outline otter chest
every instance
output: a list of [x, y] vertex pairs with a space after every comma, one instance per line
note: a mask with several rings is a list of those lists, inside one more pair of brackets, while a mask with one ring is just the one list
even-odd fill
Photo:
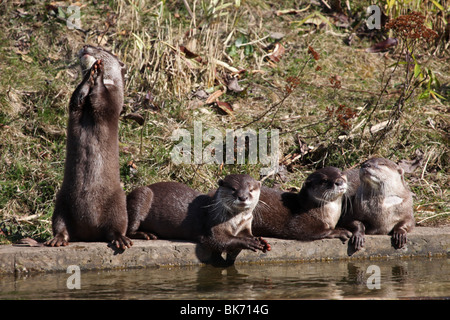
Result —
[[252, 212], [251, 211], [249, 212], [245, 212], [238, 214], [234, 216], [230, 219], [228, 221], [231, 227], [232, 233], [235, 236], [243, 230], [251, 227], [253, 216]]
[[329, 229], [334, 229], [341, 215], [341, 212], [342, 202], [340, 198], [335, 201], [325, 204], [322, 210], [323, 221], [328, 224]]
[[395, 195], [390, 195], [383, 197], [374, 197], [366, 199], [360, 199], [360, 201], [357, 205], [358, 213], [361, 217], [364, 216], [365, 220], [370, 221], [370, 228], [366, 226], [366, 233], [385, 234], [390, 232], [395, 224], [399, 222], [401, 217], [397, 214], [399, 206], [401, 206], [403, 202], [402, 198]]

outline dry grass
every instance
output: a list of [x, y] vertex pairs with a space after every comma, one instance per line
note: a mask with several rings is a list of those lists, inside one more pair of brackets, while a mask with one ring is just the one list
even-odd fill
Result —
[[[449, 146], [448, 86], [450, 82], [448, 56], [423, 46], [417, 56], [420, 63], [432, 70], [441, 83], [440, 92], [448, 100], [418, 99], [421, 89], [409, 100], [399, 120], [383, 140], [375, 144], [378, 135], [370, 131], [388, 119], [404, 80], [403, 70], [392, 66], [399, 54], [398, 49], [386, 53], [370, 54], [363, 51], [377, 40], [366, 37], [357, 38], [351, 46], [343, 44], [351, 29], [294, 24], [320, 8], [312, 7], [295, 15], [274, 15], [277, 10], [293, 8], [304, 9], [307, 5], [292, 2], [242, 1], [238, 7], [235, 1], [218, 2], [229, 6], [214, 9], [207, 0], [189, 1], [193, 19], [180, 1], [151, 2], [137, 1], [118, 1], [113, 8], [103, 1], [95, 5], [82, 1], [82, 29], [90, 31], [68, 30], [64, 22], [54, 16], [48, 7], [25, 4], [17, 8], [5, 3], [0, 8], [0, 65], [2, 72], [0, 83], [0, 178], [0, 240], [6, 242], [25, 236], [45, 238], [50, 236], [50, 223], [55, 194], [61, 183], [65, 156], [65, 131], [68, 99], [80, 79], [75, 55], [84, 42], [112, 49], [128, 66], [125, 112], [120, 124], [120, 150], [121, 178], [127, 192], [136, 186], [166, 180], [181, 181], [204, 192], [215, 186], [217, 179], [229, 173], [249, 173], [258, 178], [261, 164], [225, 165], [172, 164], [170, 152], [176, 142], [171, 140], [172, 132], [180, 127], [193, 133], [193, 121], [202, 121], [204, 129], [215, 128], [222, 132], [246, 126], [255, 130], [263, 128], [280, 130], [280, 160], [285, 170], [278, 175], [267, 177], [264, 183], [270, 186], [277, 185], [285, 189], [298, 188], [310, 172], [327, 164], [347, 169], [376, 154], [394, 160], [423, 158], [421, 166], [406, 177], [415, 195], [416, 218], [424, 224], [448, 224]], [[212, 94], [218, 90], [225, 92], [218, 98], [233, 108], [227, 114], [214, 103], [206, 104], [200, 93]], [[340, 104], [354, 113], [346, 128], [338, 117]], [[270, 59], [277, 42], [286, 50], [277, 62]], [[236, 77], [243, 92], [233, 92], [227, 85], [231, 77]], [[142, 126], [126, 117], [131, 112], [146, 120]], [[356, 17], [366, 4], [362, 1], [351, 5]], [[308, 45], [320, 54], [320, 60], [314, 60], [308, 52]], [[293, 77], [300, 82], [289, 93], [286, 88]], [[392, 76], [382, 99], [376, 104], [389, 75]], [[340, 81], [340, 88], [330, 82], [330, 78]], [[368, 119], [375, 105], [377, 109]]]

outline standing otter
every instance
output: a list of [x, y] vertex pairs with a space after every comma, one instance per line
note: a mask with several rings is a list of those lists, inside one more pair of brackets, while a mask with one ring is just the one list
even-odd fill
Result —
[[253, 237], [251, 231], [252, 211], [258, 201], [260, 184], [248, 175], [229, 175], [219, 182], [219, 188], [213, 198], [203, 195], [181, 183], [171, 182], [162, 182], [153, 184], [147, 187], [140, 187], [133, 190], [127, 197], [127, 206], [129, 221], [127, 235], [132, 238], [151, 239], [178, 239], [199, 242], [209, 247], [215, 254], [227, 251], [227, 262], [232, 263], [241, 249], [260, 250], [270, 250], [268, 243], [264, 239]]
[[355, 195], [349, 194], [353, 198], [351, 207], [343, 216], [341, 225], [349, 229], [353, 234], [350, 240], [356, 251], [364, 247], [364, 234], [392, 234], [393, 245], [397, 248], [401, 248], [407, 243], [407, 232], [409, 232], [414, 228], [415, 222], [413, 214], [413, 208], [412, 195], [404, 179], [404, 173], [403, 169], [393, 162], [387, 159], [381, 158], [373, 158], [366, 161], [362, 164], [358, 175], [353, 175], [353, 183], [359, 184], [355, 191]]
[[118, 248], [124, 249], [132, 245], [131, 240], [125, 236], [127, 225], [126, 198], [125, 194], [120, 185], [119, 165], [118, 130], [119, 117], [123, 104], [123, 95], [125, 66], [116, 56], [100, 48], [85, 45], [79, 53], [83, 75], [83, 79], [72, 95], [69, 106], [69, 114], [64, 178], [61, 188], [56, 197], [55, 207], [52, 219], [52, 226], [54, 238], [45, 243], [49, 246], [65, 246], [70, 241], [110, 241]]
[[325, 167], [309, 175], [299, 193], [285, 192], [263, 187], [260, 196], [260, 202], [254, 210], [253, 231], [255, 235], [307, 241], [329, 238], [339, 238], [344, 241], [352, 235], [349, 231], [335, 227], [340, 217], [343, 197], [347, 187], [347, 178], [340, 170], [334, 167]]

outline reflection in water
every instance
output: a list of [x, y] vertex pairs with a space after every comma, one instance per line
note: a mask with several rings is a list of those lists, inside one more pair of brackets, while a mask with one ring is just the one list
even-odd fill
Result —
[[[63, 273], [14, 276], [0, 276], [0, 299], [219, 299], [334, 299], [357, 298], [385, 298], [450, 297], [450, 271], [448, 258], [435, 258], [431, 259], [383, 260], [366, 261], [299, 263], [261, 264], [238, 265], [224, 269], [208, 266], [172, 267], [111, 271], [81, 271], [81, 289], [68, 290], [66, 282], [70, 274]], [[379, 281], [380, 289], [368, 289], [367, 281]], [[377, 266], [378, 274], [366, 271], [371, 264]]]

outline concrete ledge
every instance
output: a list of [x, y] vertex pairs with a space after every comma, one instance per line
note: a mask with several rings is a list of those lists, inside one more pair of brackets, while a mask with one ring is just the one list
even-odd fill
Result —
[[[155, 266], [186, 265], [194, 265], [206, 263], [210, 256], [209, 252], [197, 244], [188, 242], [160, 240], [147, 241], [141, 240], [134, 240], [134, 245], [123, 252], [117, 252], [106, 243], [96, 242], [97, 243], [75, 242], [66, 247], [55, 248], [43, 247], [26, 247], [10, 245], [0, 246], [0, 273], [66, 271], [69, 265], [78, 265], [82, 270], [139, 268]], [[235, 263], [258, 263], [282, 261], [309, 261], [332, 260], [389, 258], [408, 256], [425, 256], [450, 255], [450, 226], [438, 228], [417, 227], [408, 237], [408, 242], [405, 248], [397, 250], [392, 247], [390, 236], [366, 236], [365, 249], [355, 253], [351, 252], [347, 243], [343, 243], [337, 239], [330, 239], [311, 242], [304, 242], [267, 238], [272, 247], [271, 251], [266, 253], [243, 250], [237, 259]]]

